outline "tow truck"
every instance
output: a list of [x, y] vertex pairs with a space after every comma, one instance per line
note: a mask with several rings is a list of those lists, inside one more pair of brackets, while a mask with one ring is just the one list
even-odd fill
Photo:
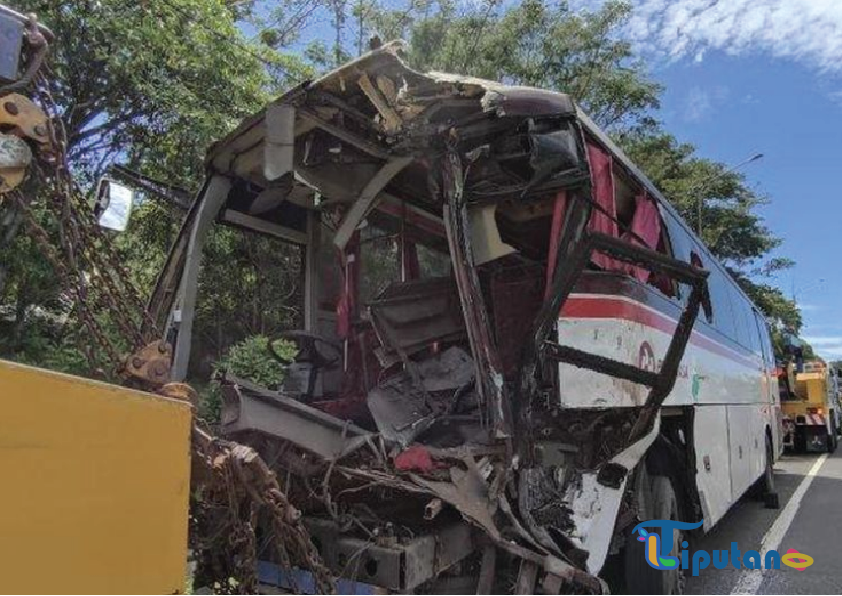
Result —
[[828, 367], [824, 361], [816, 359], [802, 363], [800, 371], [796, 363], [789, 363], [786, 374], [787, 381], [781, 384], [782, 390], [781, 403], [785, 448], [800, 452], [834, 452], [838, 443], [838, 433], [839, 399], [836, 372]]

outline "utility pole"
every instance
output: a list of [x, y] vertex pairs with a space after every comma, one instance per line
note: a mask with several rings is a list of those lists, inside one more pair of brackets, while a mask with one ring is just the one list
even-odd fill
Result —
[[699, 185], [691, 193], [698, 193], [697, 206], [697, 235], [701, 238], [703, 226], [703, 213], [704, 197], [701, 193], [713, 182], [728, 174], [733, 172], [747, 165], [764, 157], [764, 153], [757, 153], [741, 162], [728, 168], [704, 181]]

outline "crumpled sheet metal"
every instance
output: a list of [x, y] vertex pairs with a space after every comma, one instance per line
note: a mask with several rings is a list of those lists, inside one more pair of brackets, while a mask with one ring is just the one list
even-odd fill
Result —
[[612, 459], [609, 463], [621, 466], [627, 471], [618, 487], [605, 486], [598, 481], [598, 470], [582, 474], [580, 483], [570, 483], [565, 499], [572, 511], [571, 517], [574, 523], [574, 528], [568, 536], [576, 546], [588, 552], [587, 567], [588, 571], [595, 575], [600, 572], [605, 562], [613, 534], [614, 526], [625, 489], [630, 473], [641, 460], [658, 435], [660, 427], [660, 415], [658, 415], [652, 430], [644, 437], [624, 450]]
[[474, 362], [462, 348], [454, 346], [437, 355], [417, 364], [417, 372], [424, 387], [416, 387], [408, 373], [402, 373], [388, 379], [373, 389], [368, 395], [367, 400], [370, 411], [378, 429], [384, 438], [398, 443], [406, 449], [420, 434], [432, 426], [441, 415], [451, 410], [461, 391], [469, 387], [474, 381]]
[[482, 528], [494, 541], [501, 541], [502, 537], [494, 520], [497, 504], [496, 497], [491, 496], [489, 487], [485, 480], [479, 468], [472, 458], [465, 459], [467, 469], [463, 471], [457, 468], [450, 468], [451, 482], [431, 481], [415, 474], [411, 475], [412, 480], [419, 485], [426, 488], [444, 501], [451, 504], [470, 521]]

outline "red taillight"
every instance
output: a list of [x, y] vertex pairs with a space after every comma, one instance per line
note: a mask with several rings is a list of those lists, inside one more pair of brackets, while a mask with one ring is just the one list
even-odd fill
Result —
[[822, 408], [807, 408], [807, 413], [812, 414], [821, 414], [823, 413]]

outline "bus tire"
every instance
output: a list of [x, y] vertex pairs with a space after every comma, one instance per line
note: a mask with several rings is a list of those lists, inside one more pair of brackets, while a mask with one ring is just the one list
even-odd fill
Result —
[[[625, 592], [631, 594], [683, 594], [685, 582], [683, 570], [679, 569], [667, 571], [657, 570], [649, 566], [645, 559], [645, 545], [630, 534], [627, 538], [623, 556]], [[655, 519], [681, 519], [679, 505], [673, 483], [669, 477], [652, 475], [646, 471], [646, 465], [642, 464], [636, 477], [635, 497], [638, 504], [638, 517], [640, 521]], [[678, 556], [681, 549], [681, 543], [685, 538], [685, 532], [675, 531], [672, 540], [673, 545], [672, 552], [674, 556]], [[662, 529], [653, 529], [653, 531], [661, 534]]]

